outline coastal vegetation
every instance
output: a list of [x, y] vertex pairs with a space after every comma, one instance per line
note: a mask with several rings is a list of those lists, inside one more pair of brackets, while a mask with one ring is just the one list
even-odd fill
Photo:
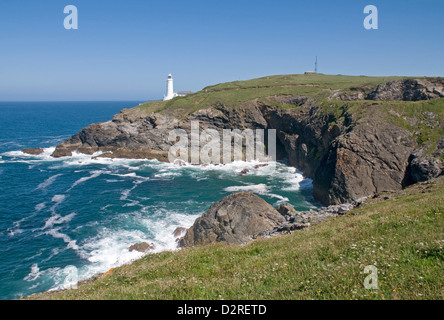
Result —
[[[387, 192], [368, 199], [365, 205], [347, 214], [293, 233], [266, 239], [258, 239], [244, 246], [220, 244], [193, 247], [148, 255], [130, 264], [113, 269], [91, 281], [79, 285], [78, 289], [36, 294], [27, 299], [234, 299], [373, 299], [377, 300], [400, 299], [442, 299], [444, 287], [442, 276], [444, 257], [444, 177], [417, 184], [398, 192]], [[366, 289], [363, 282], [368, 275], [363, 269], [369, 265], [377, 267], [378, 289]]]
[[[121, 112], [112, 121], [91, 125], [58, 146], [52, 156], [70, 156], [75, 149], [88, 154], [103, 150], [106, 156], [164, 159], [170, 145], [166, 139], [169, 131], [176, 128], [189, 129], [191, 120], [199, 120], [203, 126], [217, 129], [252, 128], [276, 129], [280, 151], [291, 166], [298, 168], [308, 177], [313, 179], [313, 197], [324, 205], [349, 203], [358, 199], [367, 198], [364, 204], [343, 215], [298, 231], [262, 239], [243, 245], [211, 244], [152, 254], [79, 284], [78, 289], [32, 295], [31, 299], [443, 299], [444, 183], [443, 171], [444, 149], [444, 84], [440, 78], [376, 77], [311, 74], [270, 76], [246, 81], [235, 81], [207, 87], [196, 93], [166, 101], [151, 101]], [[364, 284], [367, 266], [377, 267], [378, 289], [365, 289]]]

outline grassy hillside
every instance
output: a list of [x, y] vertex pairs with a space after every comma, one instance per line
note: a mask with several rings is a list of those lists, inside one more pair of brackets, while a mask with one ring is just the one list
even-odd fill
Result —
[[[367, 205], [348, 214], [291, 234], [268, 239], [257, 240], [245, 246], [228, 246], [223, 244], [183, 249], [176, 252], [166, 252], [148, 255], [134, 263], [114, 269], [93, 282], [82, 285], [77, 289], [34, 295], [31, 299], [348, 299], [444, 299], [444, 294], [444, 176], [433, 181], [416, 185], [397, 193], [388, 193], [369, 200]], [[372, 290], [363, 288], [365, 276], [364, 267], [371, 264], [378, 268], [378, 289]]]
[[158, 101], [148, 102], [137, 107], [149, 112], [158, 111], [176, 111], [183, 116], [202, 108], [207, 108], [219, 103], [227, 105], [232, 105], [237, 104], [255, 99], [265, 99], [270, 96], [281, 95], [304, 95], [312, 97], [322, 97], [322, 94], [330, 93], [330, 90], [345, 89], [352, 87], [375, 87], [379, 84], [403, 78], [401, 77], [377, 77], [309, 74], [307, 75], [301, 74], [295, 75], [278, 75], [243, 81], [235, 81], [209, 86], [197, 92], [184, 97], [178, 97], [172, 100], [166, 101]]

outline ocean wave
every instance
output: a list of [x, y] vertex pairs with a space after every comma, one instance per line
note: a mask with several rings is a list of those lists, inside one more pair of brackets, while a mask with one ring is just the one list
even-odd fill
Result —
[[154, 177], [159, 178], [169, 177], [180, 176], [181, 174], [182, 173], [174, 172], [161, 172], [163, 173], [154, 174]]
[[100, 171], [101, 170], [97, 171], [93, 171], [89, 173], [93, 173], [89, 176], [85, 177], [83, 177], [74, 182], [71, 187], [67, 190], [67, 192], [71, 191], [73, 188], [82, 183], [86, 181], [97, 177], [106, 172], [104, 171]]
[[56, 225], [69, 222], [73, 219], [76, 214], [75, 212], [72, 213], [65, 216], [61, 216], [58, 214], [54, 214], [49, 218], [45, 221], [45, 224], [42, 230], [49, 228], [51, 228], [55, 225]]
[[37, 164], [44, 162], [54, 162], [61, 161], [57, 158], [51, 157], [51, 155], [54, 151], [56, 147], [50, 147], [48, 148], [43, 148], [43, 152], [39, 155], [32, 155], [24, 153], [20, 150], [12, 151], [1, 153], [2, 157], [6, 157], [10, 159], [4, 159], [4, 163], [24, 163], [32, 165]]
[[[72, 249], [75, 251], [79, 251], [79, 246], [76, 244], [77, 240], [72, 240], [68, 235], [63, 233], [59, 231], [62, 228], [58, 227], [57, 227], [44, 232], [44, 234], [52, 236], [54, 238], [58, 239], [62, 239], [68, 245], [66, 246], [68, 249]], [[82, 256], [81, 252], [79, 252], [79, 255]]]
[[24, 232], [24, 230], [20, 228], [20, 224], [25, 220], [23, 219], [20, 220], [15, 222], [14, 221], [12, 227], [7, 229], [8, 236], [12, 237], [22, 233]]
[[127, 200], [128, 197], [133, 190], [140, 184], [144, 182], [149, 180], [149, 178], [145, 177], [138, 177], [141, 179], [134, 181], [133, 182], [134, 186], [132, 188], [122, 191], [121, 195], [120, 200]]
[[46, 202], [42, 202], [44, 203], [40, 203], [35, 206], [35, 210], [38, 212], [42, 210], [46, 207]]
[[87, 239], [81, 247], [81, 249], [85, 254], [86, 259], [91, 263], [82, 270], [81, 278], [89, 278], [95, 274], [104, 272], [114, 267], [117, 267], [130, 262], [143, 256], [143, 253], [136, 251], [129, 252], [129, 247], [134, 244], [140, 242], [149, 242], [144, 232], [137, 230], [124, 230], [122, 229], [112, 230], [105, 228], [96, 236]]
[[38, 185], [35, 190], [46, 190], [46, 188], [50, 186], [58, 177], [62, 175], [63, 174], [57, 174], [50, 177], [43, 182]]
[[271, 187], [266, 185], [267, 184], [258, 184], [256, 185], [234, 186], [224, 188], [223, 190], [227, 192], [233, 192], [248, 191], [273, 198], [277, 198], [279, 200], [273, 205], [278, 205], [280, 204], [289, 202], [289, 198], [274, 193], [270, 193]]
[[32, 218], [37, 214], [35, 213], [30, 215], [29, 215], [19, 220], [13, 222], [11, 227], [6, 230], [9, 236], [11, 237], [15, 236], [24, 232], [24, 231], [21, 227], [22, 223]]
[[65, 200], [67, 196], [66, 195], [62, 195], [56, 194], [58, 195], [54, 195], [51, 200], [55, 204], [51, 207], [50, 211], [52, 212], [55, 212], [55, 209]]
[[25, 276], [23, 280], [28, 281], [34, 281], [41, 276], [42, 272], [40, 272], [40, 270], [38, 266], [38, 264], [33, 264], [31, 267], [30, 273], [26, 276]]
[[41, 285], [45, 283], [51, 282], [52, 286], [48, 291], [59, 290], [64, 289], [75, 288], [79, 278], [78, 268], [72, 265], [69, 265], [63, 268], [55, 267], [44, 270], [40, 270], [40, 269], [37, 263], [36, 263], [31, 266], [29, 274], [22, 279], [29, 282], [34, 282], [34, 285], [29, 288], [30, 289], [38, 288]]
[[234, 192], [249, 191], [261, 194], [267, 194], [270, 187], [265, 184], [259, 184], [255, 185], [237, 186], [235, 186], [227, 187], [223, 189], [224, 191], [229, 192]]

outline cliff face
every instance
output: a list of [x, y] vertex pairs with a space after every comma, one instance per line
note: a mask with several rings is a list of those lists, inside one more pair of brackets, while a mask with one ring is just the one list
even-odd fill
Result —
[[[201, 130], [208, 128], [219, 130], [226, 129], [276, 129], [278, 158], [288, 158], [288, 164], [296, 167], [313, 180], [315, 199], [324, 204], [336, 204], [350, 201], [384, 191], [398, 190], [409, 184], [439, 176], [443, 171], [442, 158], [444, 154], [443, 120], [440, 112], [431, 114], [421, 110], [412, 117], [410, 112], [406, 112], [410, 117], [399, 114], [396, 110], [406, 110], [404, 105], [388, 105], [380, 101], [419, 100], [438, 99], [444, 95], [441, 82], [416, 81], [408, 79], [379, 85], [373, 88], [364, 87], [332, 91], [325, 100], [303, 95], [277, 95], [261, 99], [254, 99], [234, 105], [219, 101], [207, 108], [203, 108], [182, 117], [166, 112], [148, 112], [140, 108], [124, 110], [110, 121], [91, 125], [57, 146], [53, 156], [57, 157], [71, 155], [73, 151], [91, 154], [98, 151], [105, 152], [100, 156], [113, 157], [160, 159], [167, 162], [168, 149], [172, 144], [168, 139], [169, 131], [175, 128], [190, 130], [190, 121], [199, 120]], [[442, 137], [429, 143], [418, 143], [418, 139], [431, 132]]]

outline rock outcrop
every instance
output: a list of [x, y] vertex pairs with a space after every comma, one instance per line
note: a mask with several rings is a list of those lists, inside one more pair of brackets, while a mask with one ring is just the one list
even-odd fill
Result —
[[444, 97], [444, 88], [443, 83], [429, 80], [406, 79], [402, 80], [394, 81], [379, 85], [376, 89], [367, 96], [366, 99], [371, 100], [396, 101], [414, 101], [435, 99]]
[[135, 251], [145, 253], [149, 251], [154, 249], [155, 247], [153, 243], [149, 244], [146, 242], [139, 242], [141, 243], [137, 243], [130, 246], [129, 249], [130, 252]]
[[248, 242], [255, 238], [264, 232], [278, 226], [285, 221], [284, 217], [279, 213], [269, 204], [265, 200], [250, 192], [239, 192], [227, 196], [212, 205], [201, 217], [197, 218], [192, 227], [188, 229], [180, 244], [183, 247], [208, 244], [218, 242], [224, 242], [230, 244], [243, 244]]
[[23, 149], [22, 152], [26, 154], [33, 155], [39, 155], [43, 153], [45, 151], [41, 148], [25, 148], [27, 149]]
[[52, 156], [56, 157], [71, 156], [73, 151], [89, 154], [93, 154], [100, 151], [102, 157], [121, 158], [136, 158], [157, 159], [161, 161], [168, 161], [168, 150], [171, 145], [168, 141], [169, 131], [173, 129], [178, 120], [170, 118], [160, 114], [152, 115], [148, 115], [144, 112], [132, 109], [130, 110], [124, 109], [111, 120], [103, 123], [93, 124], [85, 128], [70, 138], [58, 145]]
[[[440, 98], [444, 96], [443, 82], [439, 80], [417, 79], [403, 79], [382, 84], [374, 88], [364, 87], [354, 87], [347, 90], [336, 90], [329, 98], [349, 100], [363, 99], [361, 111], [350, 112], [345, 108], [336, 105], [331, 113], [314, 98], [301, 95], [289, 95], [268, 97], [266, 102], [257, 98], [232, 107], [216, 101], [210, 108], [203, 108], [179, 118], [168, 112], [147, 112], [139, 108], [124, 110], [110, 121], [91, 125], [56, 147], [53, 157], [68, 156], [74, 151], [90, 154], [100, 151], [100, 157], [146, 158], [168, 161], [168, 150], [174, 142], [168, 140], [170, 130], [178, 128], [190, 132], [192, 121], [199, 121], [200, 129], [215, 129], [222, 133], [222, 129], [277, 129], [277, 159], [287, 158], [289, 165], [297, 167], [306, 176], [313, 179], [314, 199], [325, 205], [339, 204], [384, 191], [399, 190], [412, 183], [433, 178], [443, 173], [444, 135], [440, 138], [436, 151], [429, 153], [424, 146], [419, 145], [414, 131], [406, 126], [395, 125], [389, 118], [382, 102], [370, 102], [391, 100], [414, 101]], [[442, 119], [431, 119], [436, 115], [431, 113], [429, 129], [443, 127]], [[426, 125], [416, 118], [405, 118], [409, 125]], [[292, 105], [296, 108], [281, 108], [271, 102]], [[391, 115], [401, 116], [392, 110]], [[240, 175], [248, 173], [243, 170]]]

